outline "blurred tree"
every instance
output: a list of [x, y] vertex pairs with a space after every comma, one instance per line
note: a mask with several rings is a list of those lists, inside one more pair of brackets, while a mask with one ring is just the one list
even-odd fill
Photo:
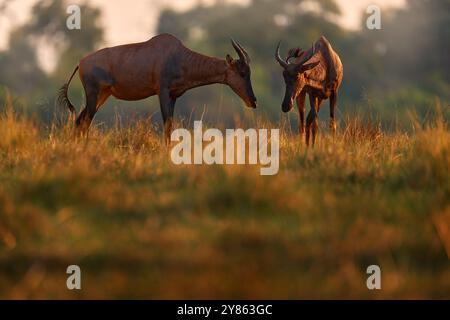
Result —
[[[97, 48], [102, 41], [103, 31], [99, 24], [100, 10], [85, 4], [81, 6], [82, 18], [82, 30], [68, 30], [66, 26], [66, 20], [68, 16], [66, 12], [66, 2], [62, 0], [39, 0], [32, 8], [31, 19], [11, 32], [8, 50], [0, 53], [0, 84], [9, 88], [13, 93], [24, 97], [28, 106], [35, 107], [37, 103], [44, 107], [46, 113], [50, 112], [53, 107], [53, 100], [59, 86], [66, 81], [68, 76], [73, 70], [80, 58]], [[39, 62], [39, 54], [42, 49], [46, 50], [45, 59], [51, 59], [56, 70], [50, 74], [46, 73]], [[81, 85], [77, 83], [71, 91], [76, 92], [77, 100], [81, 102]]]
[[382, 29], [374, 31], [367, 30], [363, 20], [361, 32], [352, 44], [353, 48], [351, 61], [355, 63], [346, 66], [346, 75], [361, 86], [352, 86], [353, 98], [358, 98], [358, 89], [362, 95], [361, 87], [366, 89], [365, 94], [378, 105], [378, 110], [392, 118], [392, 112], [402, 112], [406, 109], [414, 108], [422, 114], [426, 113], [437, 97], [448, 102], [450, 98], [450, 60], [448, 56], [450, 49], [450, 0], [408, 0], [406, 7], [397, 10], [382, 12]]
[[0, 84], [8, 87], [13, 90], [13, 92], [19, 95], [28, 94], [32, 93], [37, 88], [41, 86], [47, 79], [45, 74], [39, 66], [35, 50], [31, 43], [24, 41], [24, 35], [23, 30], [17, 29], [12, 32], [10, 36], [9, 47], [8, 51], [0, 52], [0, 70], [3, 70], [0, 74]]

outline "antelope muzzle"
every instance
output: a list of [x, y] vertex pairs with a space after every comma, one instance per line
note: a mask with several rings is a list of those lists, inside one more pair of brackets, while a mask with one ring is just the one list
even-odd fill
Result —
[[294, 86], [287, 84], [286, 87], [285, 95], [282, 104], [282, 111], [286, 113], [290, 111], [293, 107], [294, 93]]
[[254, 93], [250, 79], [247, 84], [247, 89], [246, 87], [247, 94], [249, 98], [249, 101], [248, 106], [254, 109], [257, 108], [257, 99]]

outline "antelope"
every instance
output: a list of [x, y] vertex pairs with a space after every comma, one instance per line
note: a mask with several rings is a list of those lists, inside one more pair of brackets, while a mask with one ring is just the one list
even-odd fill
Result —
[[245, 49], [237, 42], [231, 39], [231, 43], [239, 58], [235, 60], [228, 54], [225, 59], [210, 57], [193, 51], [184, 46], [182, 42], [174, 36], [169, 34], [161, 34], [145, 42], [131, 44], [102, 49], [85, 57], [81, 60], [66, 84], [62, 86], [58, 99], [60, 104], [65, 105], [75, 117], [77, 112], [68, 97], [69, 84], [78, 70], [81, 81], [86, 95], [86, 105], [75, 120], [75, 127], [79, 133], [86, 133], [96, 113], [111, 95], [120, 100], [134, 101], [144, 99], [158, 94], [164, 126], [165, 142], [169, 145], [173, 124], [173, 116], [176, 99], [192, 88], [218, 83], [228, 85], [244, 102], [247, 107], [256, 108], [257, 100], [254, 94], [251, 82], [250, 57]]
[[[300, 124], [299, 129], [301, 137], [305, 136], [306, 144], [309, 147], [310, 139], [310, 135], [312, 132], [312, 145], [314, 146], [318, 129], [318, 113], [323, 100], [330, 99], [330, 128], [334, 136], [336, 131], [335, 110], [338, 95], [338, 91], [343, 78], [343, 65], [337, 53], [335, 52], [326, 38], [323, 35], [309, 50], [305, 51], [299, 48], [290, 49], [287, 57], [284, 61], [280, 55], [280, 48], [281, 42], [278, 44], [275, 55], [277, 61], [283, 69], [283, 75], [286, 87], [285, 95], [282, 105], [282, 111], [286, 113], [290, 111], [293, 107], [293, 101], [296, 100], [299, 111]], [[308, 92], [311, 108], [306, 121], [306, 137], [305, 134], [305, 99]], [[294, 61], [289, 61], [294, 58]]]

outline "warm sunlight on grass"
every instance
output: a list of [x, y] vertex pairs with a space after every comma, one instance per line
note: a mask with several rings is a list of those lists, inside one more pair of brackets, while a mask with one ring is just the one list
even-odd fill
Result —
[[[308, 151], [294, 134], [282, 133], [280, 171], [277, 176], [259, 176], [259, 167], [209, 166], [173, 166], [159, 134], [149, 122], [142, 121], [128, 128], [92, 129], [88, 142], [82, 139], [75, 141], [69, 127], [44, 129], [34, 122], [14, 114], [10, 105], [0, 117], [0, 298], [440, 298], [448, 298], [450, 287], [450, 131], [445, 121], [439, 118], [425, 126], [417, 126], [414, 133], [383, 132], [378, 125], [351, 118], [343, 121], [335, 139], [322, 129], [316, 148]], [[383, 290], [375, 292], [366, 289], [366, 267], [372, 264], [381, 265]], [[77, 263], [82, 269], [82, 291], [72, 292], [66, 289], [66, 267]], [[259, 126], [271, 126], [260, 120]]]

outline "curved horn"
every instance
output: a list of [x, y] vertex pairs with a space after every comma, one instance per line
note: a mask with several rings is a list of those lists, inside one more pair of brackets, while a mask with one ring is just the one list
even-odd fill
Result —
[[280, 52], [281, 40], [278, 44], [275, 54], [275, 57], [277, 61], [282, 67], [286, 69], [288, 65], [288, 63], [282, 59], [280, 55]]
[[231, 38], [231, 42], [240, 59], [244, 61], [245, 61], [246, 58], [243, 51], [236, 41], [235, 42], [233, 38]]
[[312, 58], [315, 53], [315, 44], [313, 43], [309, 54], [307, 54], [304, 58], [303, 56], [302, 60], [297, 64], [302, 65], [306, 62]]
[[236, 42], [236, 43], [242, 51], [243, 52], [245, 56], [245, 60], [247, 64], [249, 64], [251, 60], [249, 55], [248, 53], [242, 45], [238, 42]]

